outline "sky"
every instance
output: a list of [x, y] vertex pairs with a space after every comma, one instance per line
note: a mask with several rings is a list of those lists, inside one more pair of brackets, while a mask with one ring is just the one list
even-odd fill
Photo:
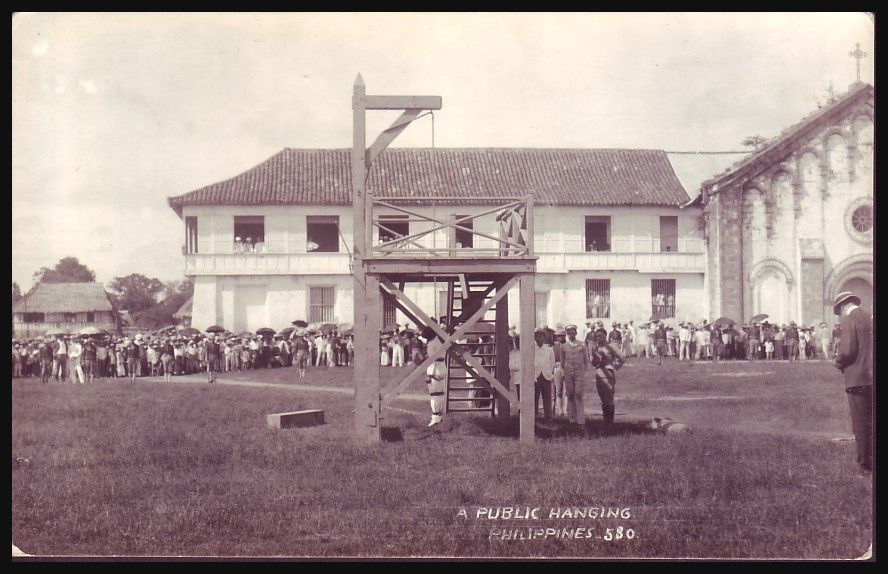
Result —
[[[434, 115], [434, 146], [445, 147], [634, 148], [686, 151], [742, 150], [741, 140], [750, 135], [773, 136], [825, 103], [830, 83], [839, 94], [856, 80], [855, 61], [848, 55], [858, 41], [868, 56], [861, 61], [861, 80], [873, 84], [873, 18], [864, 13], [476, 13], [224, 13], [88, 13], [18, 13], [12, 19], [12, 279], [27, 291], [34, 272], [67, 256], [79, 257], [106, 286], [114, 277], [137, 273], [166, 280], [183, 279], [184, 224], [167, 205], [168, 198], [235, 176], [285, 148], [346, 148], [351, 146], [351, 93], [356, 74], [361, 73], [369, 94], [441, 95], [444, 107]], [[431, 120], [425, 117], [404, 131], [393, 146], [432, 146]], [[399, 113], [368, 112], [368, 145]]]

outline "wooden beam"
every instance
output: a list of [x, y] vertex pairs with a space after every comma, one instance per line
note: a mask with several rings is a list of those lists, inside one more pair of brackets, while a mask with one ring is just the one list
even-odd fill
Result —
[[459, 275], [460, 286], [463, 296], [463, 303], [468, 299], [470, 294], [468, 284], [464, 273]]
[[429, 355], [423, 363], [396, 386], [394, 390], [386, 394], [382, 399], [382, 406], [387, 405], [420, 376], [425, 374], [425, 370], [436, 358], [444, 356], [447, 350], [466, 334], [484, 314], [504, 296], [518, 281], [518, 277], [513, 277], [465, 323], [455, 330], [453, 334], [449, 334], [440, 327], [437, 321], [433, 320], [391, 283], [388, 279], [381, 277], [379, 281], [411, 310], [415, 316], [421, 319], [426, 326], [430, 327], [444, 343], [433, 353]]
[[[479, 213], [464, 217], [454, 221], [448, 222], [441, 221], [401, 207], [387, 203], [381, 200], [374, 200], [375, 205], [388, 208], [433, 222], [435, 224], [432, 228], [411, 234], [404, 238], [410, 237], [417, 238], [434, 232], [441, 229], [448, 228], [459, 229], [499, 242], [505, 242], [517, 248], [523, 247], [517, 243], [511, 243], [507, 240], [486, 234], [473, 229], [458, 225], [458, 222], [475, 219], [496, 211], [501, 208], [499, 207]], [[395, 239], [377, 246], [382, 247], [390, 243], [394, 243]]]
[[[428, 252], [434, 256], [439, 256], [433, 248], [428, 248], [411, 239], [412, 235], [407, 235], [409, 236], [398, 237], [373, 247], [376, 250], [380, 250], [380, 248], [390, 245], [401, 243], [410, 243], [419, 248], [419, 250]], [[393, 235], [397, 235], [397, 233], [386, 227], [377, 221], [373, 221], [374, 226]]]
[[522, 389], [520, 401], [520, 427], [519, 442], [523, 444], [533, 444], [535, 437], [534, 388], [535, 354], [535, 348], [533, 335], [535, 327], [535, 276], [530, 274], [520, 276], [520, 337], [524, 339], [520, 346]]
[[[496, 343], [496, 377], [508, 391], [511, 387], [509, 361], [509, 354], [510, 348], [508, 338], [509, 321], [508, 294], [505, 294], [496, 307], [495, 339]], [[503, 397], [498, 397], [496, 407], [495, 415], [499, 420], [504, 421], [510, 419], [510, 409], [511, 403]]]
[[363, 100], [364, 108], [368, 110], [399, 110], [408, 109], [431, 110], [440, 110], [442, 107], [442, 98], [439, 96], [420, 96], [398, 95], [364, 95]]
[[[368, 300], [379, 299], [378, 285], [372, 277], [369, 293], [364, 261], [370, 244], [366, 240], [371, 201], [367, 201], [365, 184], [366, 176], [365, 154], [366, 138], [364, 97], [365, 99], [365, 84], [358, 74], [353, 89], [353, 144], [351, 157], [353, 196], [352, 214], [353, 220], [353, 262], [354, 309], [353, 322], [355, 338], [354, 411], [355, 440], [363, 444], [373, 444], [381, 441], [379, 419], [379, 369], [377, 332], [369, 332], [368, 319], [371, 314], [366, 307]], [[371, 350], [366, 341], [372, 341], [375, 349]]]
[[413, 108], [405, 110], [399, 118], [387, 129], [380, 134], [376, 140], [366, 152], [365, 161], [368, 170], [373, 162], [397, 137], [422, 112], [422, 109]]

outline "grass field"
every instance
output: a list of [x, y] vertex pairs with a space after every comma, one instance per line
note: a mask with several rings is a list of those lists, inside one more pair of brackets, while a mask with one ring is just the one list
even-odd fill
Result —
[[[854, 442], [830, 440], [851, 435], [841, 376], [827, 363], [688, 364], [629, 361], [617, 383], [617, 433], [587, 437], [557, 435], [523, 449], [517, 442], [517, 424], [497, 426], [488, 417], [452, 414], [438, 427], [427, 430], [427, 403], [401, 399], [383, 422], [388, 440], [370, 449], [351, 443], [352, 396], [346, 393], [302, 391], [285, 386], [293, 382], [345, 388], [351, 387], [351, 368], [315, 369], [302, 381], [290, 369], [222, 376], [223, 380], [277, 383], [269, 386], [169, 384], [141, 379], [134, 385], [105, 381], [86, 386], [42, 385], [38, 379], [12, 381], [12, 542], [33, 555], [120, 556], [350, 556], [762, 558], [854, 558], [868, 549], [872, 528], [872, 477], [860, 474], [854, 462]], [[278, 431], [265, 426], [264, 414], [304, 408], [325, 409], [327, 425]], [[692, 425], [692, 434], [663, 436], [644, 432], [635, 421], [652, 416], [670, 417]], [[479, 509], [491, 507], [538, 508], [539, 519], [478, 519]], [[551, 507], [612, 508], [623, 517], [549, 518]], [[591, 384], [585, 392], [593, 430], [597, 429], [599, 404]], [[407, 369], [385, 369], [382, 380], [396, 381]], [[408, 391], [422, 394], [423, 382]]]

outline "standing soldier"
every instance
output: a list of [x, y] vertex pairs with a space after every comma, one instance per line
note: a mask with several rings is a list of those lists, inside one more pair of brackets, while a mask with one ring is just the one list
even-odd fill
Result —
[[576, 339], [577, 331], [576, 325], [568, 325], [565, 329], [567, 339], [561, 347], [563, 361], [562, 365], [565, 389], [568, 402], [568, 419], [571, 424], [579, 424], [582, 428], [585, 424], [583, 398], [583, 385], [589, 363], [589, 357], [586, 346]]
[[841, 318], [842, 340], [835, 359], [835, 365], [844, 375], [850, 414], [857, 452], [857, 461], [861, 469], [868, 472], [872, 470], [872, 437], [873, 407], [872, 403], [873, 361], [872, 319], [869, 313], [860, 308], [861, 299], [849, 291], [845, 291], [836, 296], [833, 312]]
[[597, 348], [592, 354], [592, 363], [596, 370], [596, 386], [602, 405], [603, 420], [606, 430], [610, 428], [614, 421], [615, 407], [614, 403], [615, 383], [615, 372], [621, 368], [624, 362], [624, 358], [614, 347], [599, 338]]

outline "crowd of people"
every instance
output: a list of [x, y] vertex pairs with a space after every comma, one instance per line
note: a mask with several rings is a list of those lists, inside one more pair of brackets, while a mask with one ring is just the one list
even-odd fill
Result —
[[171, 333], [151, 336], [139, 333], [131, 337], [108, 335], [72, 335], [64, 334], [13, 341], [12, 360], [14, 377], [40, 377], [44, 381], [86, 383], [97, 379], [134, 378], [149, 376], [163, 376], [168, 379], [172, 376], [286, 367], [295, 367], [303, 378], [308, 366], [346, 366], [353, 363], [354, 349], [351, 335], [341, 335], [337, 332], [295, 332], [287, 335], [258, 335], [246, 337], [212, 333], [201, 333], [187, 336]]
[[[817, 327], [799, 327], [793, 320], [787, 325], [771, 324], [766, 320], [745, 325], [710, 323], [703, 321], [697, 324], [690, 322], [680, 322], [674, 327], [661, 321], [636, 326], [633, 321], [613, 323], [608, 331], [603, 321], [588, 320], [585, 332], [580, 338], [589, 343], [594, 336], [602, 336], [625, 356], [655, 358], [671, 357], [682, 360], [779, 360], [834, 359], [840, 341], [841, 333], [838, 323], [831, 329], [824, 321]], [[560, 325], [553, 329], [543, 327], [550, 339], [565, 333]]]

